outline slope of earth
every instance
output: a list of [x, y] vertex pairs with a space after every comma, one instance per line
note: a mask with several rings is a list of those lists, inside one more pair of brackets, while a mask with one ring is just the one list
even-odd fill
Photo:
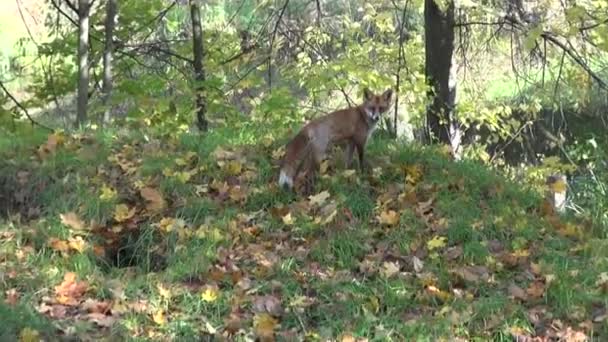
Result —
[[442, 150], [405, 145], [378, 137], [370, 146], [369, 159], [374, 168], [367, 174], [344, 169], [339, 156], [325, 163], [314, 195], [304, 199], [276, 187], [277, 166], [285, 140], [257, 132], [258, 127], [235, 131], [219, 129], [204, 137], [189, 135], [163, 136], [148, 132], [126, 134], [118, 132], [70, 135], [35, 132], [0, 139], [0, 308], [0, 340], [76, 339], [195, 340], [201, 339], [346, 341], [533, 340], [607, 340], [608, 241], [598, 238], [587, 224], [557, 217], [543, 206], [539, 195], [505, 179], [480, 164], [447, 160]]

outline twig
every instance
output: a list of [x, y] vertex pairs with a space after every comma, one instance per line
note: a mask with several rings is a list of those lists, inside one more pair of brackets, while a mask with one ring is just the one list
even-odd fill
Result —
[[21, 109], [32, 124], [48, 130], [52, 132], [55, 130], [38, 122], [33, 119], [30, 115], [28, 111], [7, 89], [2, 81], [0, 81], [0, 87], [14, 103], [19, 109]]
[[289, 3], [289, 0], [285, 0], [285, 2], [280, 12], [271, 36], [268, 59], [268, 84], [270, 94], [272, 91], [272, 60], [273, 48], [274, 42], [278, 28], [282, 20], [282, 18], [287, 7]]

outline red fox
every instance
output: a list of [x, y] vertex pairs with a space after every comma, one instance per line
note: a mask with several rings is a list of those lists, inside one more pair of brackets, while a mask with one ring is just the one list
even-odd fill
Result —
[[380, 95], [373, 94], [366, 88], [364, 92], [364, 102], [356, 107], [339, 110], [313, 120], [303, 127], [300, 131], [286, 146], [286, 152], [282, 161], [278, 183], [280, 187], [287, 187], [291, 189], [294, 187], [294, 181], [303, 167], [315, 175], [330, 144], [346, 143], [346, 168], [350, 168], [352, 163], [354, 150], [357, 150], [359, 161], [359, 169], [363, 170], [367, 167], [364, 157], [364, 149], [366, 144], [376, 127], [381, 115], [387, 111], [390, 105], [393, 91], [389, 89]]

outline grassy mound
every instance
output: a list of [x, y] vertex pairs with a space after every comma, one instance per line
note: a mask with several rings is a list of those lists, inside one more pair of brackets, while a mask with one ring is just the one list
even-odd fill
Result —
[[237, 340], [259, 337], [263, 340], [357, 340], [510, 340], [515, 336], [534, 336], [608, 338], [606, 314], [608, 279], [608, 241], [593, 236], [590, 226], [544, 213], [540, 195], [508, 181], [478, 163], [449, 161], [439, 149], [410, 146], [378, 137], [369, 146], [368, 157], [375, 169], [367, 175], [343, 168], [339, 156], [324, 164], [316, 195], [304, 199], [276, 187], [277, 164], [285, 141], [255, 128], [217, 130], [205, 137], [184, 134], [176, 137], [112, 132], [70, 136], [35, 133], [0, 140], [3, 196], [7, 204], [0, 215], [0, 285], [5, 302], [0, 307], [2, 338], [15, 339], [20, 335], [69, 336], [87, 340], [101, 337], [194, 340], [216, 336]]

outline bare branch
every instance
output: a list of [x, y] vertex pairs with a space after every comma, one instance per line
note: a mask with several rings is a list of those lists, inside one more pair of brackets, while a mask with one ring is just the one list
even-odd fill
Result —
[[32, 124], [48, 130], [52, 132], [55, 130], [38, 122], [33, 119], [26, 108], [11, 94], [5, 86], [3, 82], [0, 79], [0, 87], [12, 101], [25, 115]]

